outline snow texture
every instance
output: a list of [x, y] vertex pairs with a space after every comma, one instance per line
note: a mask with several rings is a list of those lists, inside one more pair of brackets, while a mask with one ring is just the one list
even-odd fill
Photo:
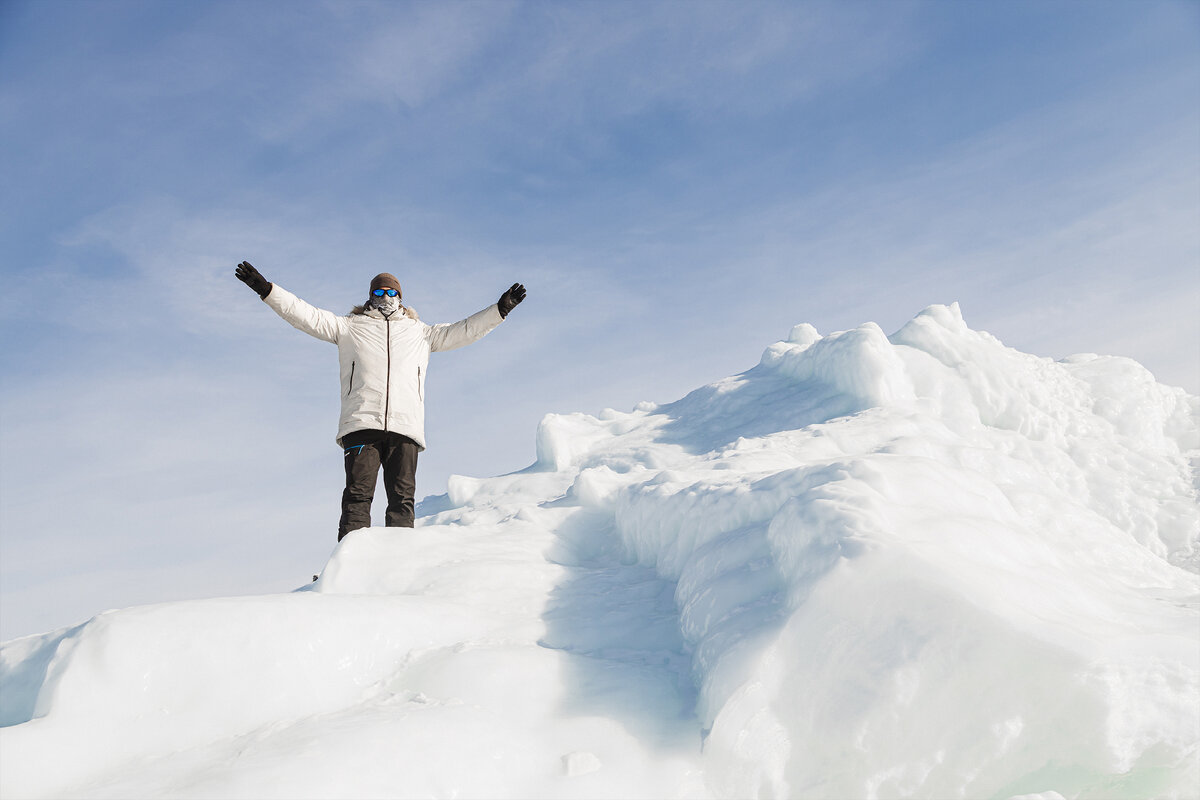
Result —
[[1163, 385], [1129, 359], [1080, 354], [1057, 362], [1017, 352], [966, 326], [956, 305], [930, 307], [889, 338], [874, 324], [822, 337], [807, 324], [766, 349], [758, 366], [666, 405], [641, 404], [629, 413], [548, 415], [537, 430], [538, 462], [520, 473], [486, 479], [454, 476], [445, 495], [425, 500], [416, 530], [358, 530], [337, 546], [318, 581], [287, 595], [184, 602], [106, 612], [77, 627], [6, 642], [0, 652], [0, 793], [9, 797], [414, 797], [1179, 798], [1200, 796], [1200, 399]]

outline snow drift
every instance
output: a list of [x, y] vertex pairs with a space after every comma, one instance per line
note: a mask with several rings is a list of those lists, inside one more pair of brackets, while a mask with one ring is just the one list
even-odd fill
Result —
[[632, 411], [546, 416], [537, 432], [538, 462], [520, 473], [488, 479], [453, 477], [447, 495], [425, 500], [416, 530], [370, 529], [351, 534], [335, 550], [318, 581], [289, 595], [188, 602], [108, 612], [74, 628], [8, 642], [0, 655], [0, 792], [6, 797], [458, 797], [1194, 797], [1200, 794], [1200, 399], [1160, 384], [1130, 359], [1082, 355], [1056, 362], [1015, 351], [965, 325], [957, 307], [932, 306], [889, 338], [874, 324], [822, 337], [806, 324], [766, 350], [758, 366], [666, 405], [642, 404]]

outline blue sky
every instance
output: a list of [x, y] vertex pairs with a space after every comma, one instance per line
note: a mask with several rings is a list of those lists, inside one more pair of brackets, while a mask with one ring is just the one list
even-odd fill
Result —
[[418, 495], [443, 492], [447, 474], [490, 475], [527, 467], [542, 414], [669, 401], [704, 383], [753, 366], [764, 348], [804, 320], [826, 333], [874, 320], [890, 333], [928, 304], [960, 301], [968, 323], [1020, 349], [1055, 358], [1081, 351], [1137, 358], [1163, 382], [1200, 392], [1200, 5], [1168, 2], [530, 3], [131, 3], [38, 1], [0, 4], [0, 84], [3, 373], [0, 438], [0, 639], [76, 622], [106, 608], [167, 599], [291, 589], [320, 568], [333, 544], [341, 485], [335, 349], [291, 330], [231, 275], [246, 258], [270, 278], [319, 306], [348, 311], [377, 271], [395, 272], [424, 320], [454, 321], [489, 304], [516, 279], [527, 285], [530, 299], [484, 343], [437, 358], [431, 371], [427, 451], [421, 456]]

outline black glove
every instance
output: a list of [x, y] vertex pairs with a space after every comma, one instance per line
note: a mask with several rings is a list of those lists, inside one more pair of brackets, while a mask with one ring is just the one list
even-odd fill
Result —
[[498, 302], [499, 312], [504, 319], [511, 310], [525, 299], [526, 291], [522, 284], [518, 283], [514, 283], [507, 291], [503, 293]]
[[265, 298], [270, 292], [272, 288], [272, 284], [265, 279], [250, 263], [244, 261], [237, 266], [235, 271], [236, 277], [247, 285], [259, 294], [260, 298]]

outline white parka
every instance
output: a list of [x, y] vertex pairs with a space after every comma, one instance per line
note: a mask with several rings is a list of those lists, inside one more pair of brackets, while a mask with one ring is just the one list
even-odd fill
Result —
[[429, 325], [399, 310], [386, 319], [377, 309], [344, 316], [315, 307], [275, 284], [263, 301], [298, 330], [338, 345], [341, 382], [341, 412], [337, 437], [340, 446], [342, 437], [351, 432], [366, 429], [392, 431], [413, 439], [421, 449], [425, 448], [424, 423], [424, 383], [431, 352], [451, 350], [477, 341], [504, 321], [495, 304], [459, 322]]

